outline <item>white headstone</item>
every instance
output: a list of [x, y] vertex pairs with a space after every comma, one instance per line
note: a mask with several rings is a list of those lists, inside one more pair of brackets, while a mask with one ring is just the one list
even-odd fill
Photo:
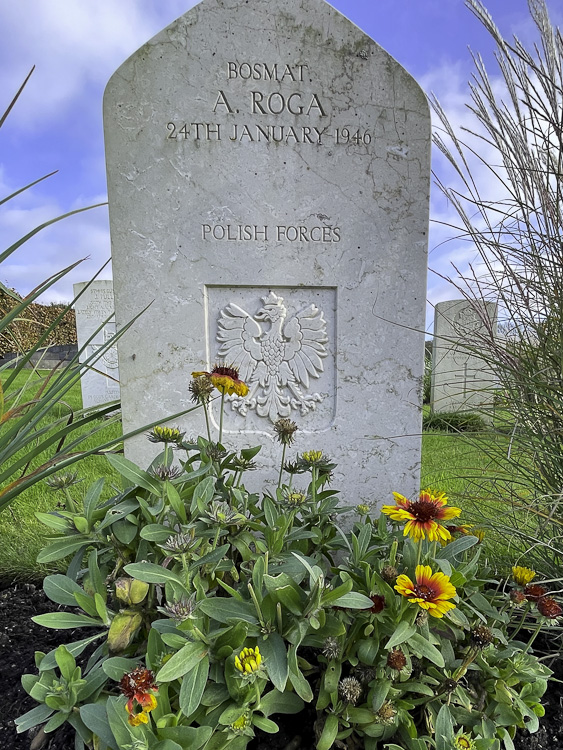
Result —
[[497, 305], [493, 302], [483, 302], [479, 305], [466, 300], [452, 300], [439, 303], [435, 306], [431, 397], [431, 407], [433, 412], [451, 412], [487, 409], [493, 402], [496, 381], [493, 373], [479, 353], [483, 336], [490, 340], [490, 331], [496, 332]]
[[[80, 357], [80, 361], [84, 361], [110, 340], [115, 334], [116, 328], [114, 319], [108, 322], [98, 331], [103, 322], [114, 313], [113, 285], [111, 280], [100, 280], [91, 282], [82, 282], [74, 284], [73, 289], [75, 298], [86, 287], [88, 287], [75, 304], [77, 336], [79, 349], [85, 346], [91, 337], [94, 336]], [[81, 376], [81, 388], [84, 408], [93, 407], [120, 398], [119, 376], [116, 346], [111, 346], [95, 361], [90, 364], [90, 368]]]
[[[281, 414], [299, 423], [294, 452], [319, 448], [339, 463], [335, 479], [347, 504], [388, 502], [391, 490], [418, 493], [424, 333], [426, 278], [429, 183], [430, 119], [426, 97], [410, 75], [378, 45], [323, 0], [205, 0], [143, 46], [116, 71], [105, 92], [104, 116], [117, 325], [124, 325], [148, 303], [153, 303], [118, 346], [125, 431], [188, 407], [191, 371], [209, 370], [217, 360], [238, 363], [251, 391], [247, 400], [228, 403], [223, 442], [232, 448], [264, 443], [259, 457], [273, 479], [281, 451], [273, 439], [272, 422]], [[143, 464], [160, 448], [139, 437], [126, 446], [127, 455]], [[203, 415], [198, 412], [178, 424], [190, 434], [205, 433]], [[253, 472], [248, 481], [261, 482], [264, 475]]]

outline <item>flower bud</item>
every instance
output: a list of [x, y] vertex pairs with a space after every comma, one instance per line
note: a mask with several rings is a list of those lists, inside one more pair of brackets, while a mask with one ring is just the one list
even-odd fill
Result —
[[127, 605], [135, 605], [141, 603], [145, 598], [149, 589], [149, 584], [145, 582], [130, 578], [123, 577], [115, 580], [115, 592], [118, 599]]
[[142, 617], [141, 613], [133, 610], [124, 610], [115, 615], [110, 626], [107, 640], [110, 651], [116, 653], [123, 651], [132, 642], [135, 633], [142, 623]]

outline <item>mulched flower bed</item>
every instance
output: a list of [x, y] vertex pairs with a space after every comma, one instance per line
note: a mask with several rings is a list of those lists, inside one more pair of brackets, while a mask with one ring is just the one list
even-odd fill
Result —
[[[45, 597], [40, 586], [28, 583], [0, 584], [0, 681], [2, 696], [2, 709], [0, 713], [0, 750], [74, 750], [74, 731], [65, 725], [58, 731], [50, 735], [34, 734], [30, 732], [18, 735], [15, 731], [14, 719], [37, 705], [25, 692], [21, 686], [20, 675], [24, 673], [36, 673], [34, 655], [35, 650], [47, 652], [61, 643], [67, 643], [85, 636], [85, 631], [56, 631], [39, 626], [31, 621], [31, 616], [51, 611], [57, 607]], [[540, 729], [536, 734], [530, 735], [525, 731], [519, 732], [515, 740], [516, 750], [556, 750], [563, 747], [563, 683], [552, 682], [543, 700], [547, 715], [542, 719]], [[249, 745], [249, 750], [314, 750], [311, 725], [314, 718], [309, 711], [307, 716], [272, 717], [280, 723], [280, 733], [258, 737]], [[552, 665], [558, 679], [563, 679], [563, 665]]]

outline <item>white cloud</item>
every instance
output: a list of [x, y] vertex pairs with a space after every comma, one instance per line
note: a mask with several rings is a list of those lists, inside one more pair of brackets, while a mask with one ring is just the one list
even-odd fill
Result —
[[0, 5], [0, 63], [3, 73], [3, 92], [15, 92], [32, 66], [36, 64], [36, 70], [27, 87], [26, 94], [11, 117], [23, 129], [33, 131], [43, 127], [50, 118], [63, 119], [76, 103], [84, 98], [91, 86], [101, 89], [114, 71], [127, 57], [162, 28], [193, 5], [179, 0], [168, 0], [164, 8], [145, 0], [80, 0], [21, 0]]

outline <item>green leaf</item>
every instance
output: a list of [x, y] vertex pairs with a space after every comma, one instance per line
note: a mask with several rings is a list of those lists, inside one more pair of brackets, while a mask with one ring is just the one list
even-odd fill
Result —
[[438, 649], [428, 641], [425, 637], [418, 633], [416, 633], [410, 637], [408, 645], [411, 651], [418, 655], [426, 658], [433, 662], [436, 666], [441, 667], [445, 666], [444, 658]]
[[208, 726], [191, 727], [184, 726], [166, 727], [157, 729], [159, 738], [168, 739], [178, 743], [185, 750], [197, 750], [205, 744], [210, 738], [213, 733], [213, 728]]
[[138, 563], [133, 563], [125, 566], [124, 569], [127, 574], [136, 579], [147, 583], [164, 584], [172, 582], [181, 586], [183, 590], [187, 592], [181, 579], [173, 572], [159, 565], [148, 562], [142, 562]]
[[417, 630], [415, 626], [410, 624], [406, 621], [401, 621], [395, 631], [385, 646], [385, 650], [390, 650], [396, 646], [410, 639], [415, 634]]
[[43, 583], [43, 588], [46, 595], [50, 600], [59, 604], [72, 607], [76, 606], [76, 601], [74, 596], [74, 592], [85, 594], [84, 590], [74, 581], [66, 575], [58, 574], [45, 576]]
[[215, 477], [208, 476], [196, 485], [193, 496], [192, 507], [195, 505], [201, 512], [204, 512], [207, 508], [213, 496], [215, 488]]
[[137, 666], [140, 660], [136, 659], [123, 657], [112, 657], [103, 661], [102, 668], [105, 674], [112, 679], [119, 682], [125, 673], [133, 670]]
[[[85, 648], [96, 640], [102, 637], [105, 633], [100, 633], [65, 645], [66, 647], [71, 654], [75, 657], [81, 654]], [[52, 649], [42, 660], [39, 669], [43, 671], [54, 669], [56, 665], [56, 661], [55, 657], [56, 649]]]
[[183, 676], [196, 667], [201, 660], [207, 655], [207, 648], [203, 643], [191, 642], [185, 645], [182, 649], [175, 654], [165, 663], [156, 676], [156, 682], [168, 682]]
[[126, 700], [124, 696], [119, 698], [109, 697], [106, 704], [107, 717], [111, 731], [115, 738], [118, 747], [121, 749], [133, 744], [132, 741], [135, 737], [139, 739], [144, 736], [145, 732], [144, 727], [132, 727], [128, 722], [128, 714], [125, 708]]
[[37, 563], [44, 563], [53, 562], [64, 558], [75, 552], [86, 545], [92, 542], [87, 536], [77, 535], [67, 538], [58, 539], [39, 552], [37, 559]]
[[34, 516], [45, 525], [63, 534], [69, 532], [70, 524], [69, 519], [65, 518], [53, 513], [36, 512]]
[[297, 695], [291, 692], [281, 692], [275, 688], [262, 697], [260, 701], [260, 711], [266, 716], [277, 713], [290, 714], [295, 714], [300, 712], [304, 706], [303, 700]]
[[104, 626], [101, 622], [85, 615], [80, 615], [69, 613], [57, 612], [34, 616], [31, 618], [34, 622], [48, 628], [57, 629], [69, 629], [81, 627]]
[[185, 506], [179, 494], [174, 485], [167, 481], [165, 485], [167, 497], [170, 504], [176, 514], [182, 523], [187, 523], [187, 515]]
[[292, 614], [298, 616], [303, 614], [303, 609], [305, 601], [305, 594], [300, 589], [296, 582], [287, 573], [281, 573], [275, 576], [265, 574], [262, 578], [268, 592], [276, 603], [279, 602]]
[[373, 601], [365, 595], [359, 592], [350, 592], [345, 594], [332, 602], [332, 605], [344, 608], [357, 609], [370, 609], [373, 605]]
[[453, 723], [450, 711], [447, 705], [442, 705], [436, 720], [435, 736], [436, 746], [436, 750], [449, 750], [453, 747], [454, 739]]
[[55, 659], [63, 678], [70, 683], [72, 680], [74, 671], [76, 666], [76, 662], [73, 656], [67, 649], [65, 645], [60, 645], [55, 652]]
[[183, 746], [170, 739], [165, 739], [153, 745], [152, 750], [184, 750]]
[[383, 705], [392, 686], [391, 680], [382, 679], [376, 681], [372, 699], [372, 709], [376, 714]]
[[102, 477], [90, 485], [84, 499], [83, 505], [84, 513], [90, 525], [93, 519], [93, 515], [99, 501], [105, 480], [103, 477]]
[[289, 673], [288, 659], [285, 644], [283, 638], [275, 632], [262, 639], [259, 646], [268, 675], [276, 688], [282, 693], [285, 689]]
[[204, 599], [199, 604], [199, 610], [217, 622], [222, 623], [228, 623], [232, 620], [237, 620], [241, 619], [251, 624], [257, 625], [258, 621], [254, 614], [254, 607], [248, 602], [240, 602], [235, 600], [219, 597]]
[[58, 712], [53, 715], [45, 725], [43, 728], [43, 730], [46, 734], [54, 731], [64, 724], [67, 718], [70, 715], [66, 712]]
[[184, 675], [180, 692], [179, 701], [180, 708], [183, 714], [188, 717], [197, 710], [200, 704], [203, 693], [206, 687], [209, 671], [209, 658], [205, 655], [193, 670]]
[[478, 538], [471, 535], [466, 535], [460, 537], [449, 543], [436, 553], [436, 559], [444, 559], [453, 562], [458, 555], [478, 543]]
[[261, 730], [267, 733], [271, 734], [275, 734], [279, 731], [279, 727], [276, 723], [269, 719], [264, 717], [257, 714], [254, 714], [252, 718], [252, 723]]
[[113, 750], [119, 750], [114, 736], [109, 726], [105, 703], [100, 702], [98, 703], [89, 703], [80, 707], [80, 716], [86, 727], [99, 737], [104, 744]]
[[161, 494], [161, 487], [159, 481], [146, 472], [141, 469], [133, 462], [121, 455], [107, 453], [106, 457], [109, 463], [126, 479], [158, 496]]
[[[299, 668], [297, 657], [297, 647], [292, 645], [289, 650], [288, 655], [288, 660], [291, 682], [296, 693], [304, 702], [311, 702], [314, 696], [310, 685]], [[289, 693], [284, 693], [285, 695]]]
[[321, 736], [318, 741], [316, 746], [317, 750], [330, 750], [335, 740], [338, 733], [338, 717], [333, 714], [327, 714], [326, 721]]
[[47, 721], [49, 717], [53, 714], [53, 710], [45, 705], [39, 705], [34, 708], [23, 715], [15, 719], [14, 724], [15, 722], [17, 733], [21, 733]]
[[171, 527], [156, 523], [154, 524], [149, 524], [142, 527], [140, 533], [141, 538], [158, 543], [166, 542], [171, 535]]

